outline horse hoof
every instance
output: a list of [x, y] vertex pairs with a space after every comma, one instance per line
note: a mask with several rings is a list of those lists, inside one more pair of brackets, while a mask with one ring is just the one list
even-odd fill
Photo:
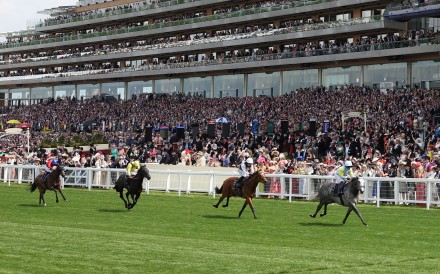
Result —
[[312, 214], [308, 215], [313, 218], [317, 217], [316, 216]]
[[218, 208], [218, 206], [217, 205], [213, 205], [213, 207]]
[[229, 206], [228, 205], [224, 205], [221, 207], [225, 208]]

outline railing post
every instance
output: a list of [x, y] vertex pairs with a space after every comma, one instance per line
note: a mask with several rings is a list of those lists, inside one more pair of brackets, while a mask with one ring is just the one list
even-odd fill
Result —
[[17, 172], [18, 172], [18, 177], [17, 175], [18, 183], [19, 184], [23, 183], [22, 182], [23, 168], [24, 167], [19, 167]]
[[87, 169], [85, 170], [86, 174], [86, 184], [89, 190], [89, 192], [92, 188], [93, 173], [91, 169]]
[[187, 181], [187, 187], [186, 194], [189, 194], [191, 191], [191, 181], [192, 177], [190, 173], [189, 173]]
[[393, 181], [394, 187], [394, 194], [395, 204], [398, 205], [400, 201], [398, 200], [400, 199], [399, 195], [400, 187], [400, 182], [398, 181]]
[[376, 186], [376, 206], [379, 207], [380, 207], [380, 182], [378, 179], [376, 182], [375, 180]]
[[179, 183], [178, 194], [179, 198], [181, 195], [181, 190], [182, 184], [181, 179], [181, 175], [180, 172], [178, 175], [179, 179]]
[[216, 192], [212, 190], [214, 190], [214, 180], [215, 182], [214, 178], [215, 178], [213, 174], [212, 175], [212, 171], [210, 171], [211, 175], [210, 174], [209, 187], [208, 195], [212, 194], [214, 192]]
[[307, 178], [308, 184], [308, 185], [307, 188], [308, 186], [307, 200], [311, 200], [312, 184], [312, 178]]
[[291, 204], [292, 200], [292, 177], [289, 177], [289, 201]]
[[426, 189], [427, 187], [426, 194], [426, 207], [429, 211], [430, 208], [431, 200], [432, 196], [431, 193], [432, 189], [431, 186], [432, 182], [427, 182], [426, 184], [425, 182]]
[[[169, 192], [170, 184], [170, 179], [171, 175], [172, 174], [168, 173], [166, 181], [166, 192]], [[169, 168], [168, 171], [169, 172], [170, 172]]]

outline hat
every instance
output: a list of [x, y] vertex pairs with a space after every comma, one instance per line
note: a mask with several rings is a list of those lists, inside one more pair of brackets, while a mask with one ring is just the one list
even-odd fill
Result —
[[374, 157], [372, 160], [372, 162], [378, 161], [380, 159], [378, 157]]
[[196, 153], [198, 154], [196, 155], [202, 156], [205, 154], [201, 151], [200, 151]]

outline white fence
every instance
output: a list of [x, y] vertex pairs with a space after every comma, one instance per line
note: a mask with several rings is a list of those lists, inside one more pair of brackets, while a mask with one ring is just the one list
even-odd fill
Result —
[[[440, 179], [422, 179], [375, 177], [362, 177], [364, 190], [358, 199], [363, 203], [375, 203], [378, 207], [382, 204], [414, 204], [428, 208], [440, 205], [439, 197], [440, 185]], [[155, 169], [153, 165], [149, 166], [152, 179], [144, 181], [144, 188], [147, 193], [151, 190], [168, 191], [176, 191], [180, 195], [184, 193], [196, 192], [207, 193], [215, 198], [215, 186], [220, 187], [225, 179], [232, 176], [238, 176], [236, 172], [198, 171], [190, 170], [175, 170], [175, 165], [173, 170]], [[259, 185], [256, 195], [265, 197], [287, 199], [291, 202], [294, 198], [309, 200], [314, 198], [323, 182], [335, 180], [333, 176], [274, 174], [266, 174], [269, 183]], [[66, 176], [62, 181], [63, 186], [89, 188], [102, 188], [111, 189], [118, 177], [126, 172], [124, 169], [70, 168], [66, 167]], [[19, 165], [0, 165], [0, 178], [7, 183], [31, 183], [37, 175], [41, 173], [42, 167]]]

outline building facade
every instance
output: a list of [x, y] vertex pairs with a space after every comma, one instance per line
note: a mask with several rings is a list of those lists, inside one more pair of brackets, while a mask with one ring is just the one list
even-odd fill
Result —
[[133, 0], [93, 1], [82, 0], [77, 6], [59, 7], [43, 11], [51, 15], [48, 19], [38, 23], [34, 29], [5, 34], [6, 42], [0, 44], [0, 105], [5, 107], [38, 103], [48, 98], [66, 97], [87, 98], [98, 95], [115, 97], [125, 100], [142, 93], [176, 93], [195, 94], [209, 98], [232, 96], [278, 96], [303, 88], [322, 86], [332, 89], [345, 85], [396, 88], [408, 86], [440, 87], [440, 12], [440, 1], [414, 1], [344, 0], [275, 1], [185, 0], [163, 1]]

